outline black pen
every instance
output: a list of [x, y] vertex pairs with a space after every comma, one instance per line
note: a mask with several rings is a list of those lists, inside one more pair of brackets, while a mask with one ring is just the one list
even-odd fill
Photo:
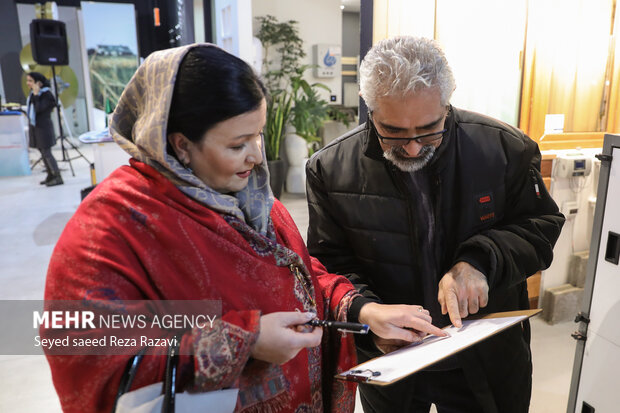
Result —
[[313, 319], [305, 324], [316, 327], [321, 327], [334, 328], [342, 332], [348, 332], [358, 334], [367, 334], [369, 331], [369, 326], [365, 324], [348, 322], [341, 322], [337, 321], [325, 320]]

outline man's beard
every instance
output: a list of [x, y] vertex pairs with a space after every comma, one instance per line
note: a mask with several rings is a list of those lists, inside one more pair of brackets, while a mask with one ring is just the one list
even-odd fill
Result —
[[404, 172], [415, 172], [425, 167], [435, 154], [436, 147], [432, 145], [424, 145], [421, 149], [417, 157], [408, 157], [406, 152], [402, 146], [393, 147], [384, 152], [383, 156], [392, 163], [399, 169]]

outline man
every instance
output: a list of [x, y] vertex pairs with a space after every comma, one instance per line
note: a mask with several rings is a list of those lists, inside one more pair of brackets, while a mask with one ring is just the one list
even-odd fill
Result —
[[[540, 173], [540, 155], [537, 144], [517, 129], [485, 116], [452, 107], [448, 102], [456, 84], [444, 54], [434, 41], [422, 38], [400, 37], [381, 41], [369, 51], [360, 67], [360, 93], [369, 108], [369, 121], [346, 134], [316, 154], [307, 165], [309, 216], [308, 244], [310, 252], [332, 272], [346, 274], [364, 296], [353, 301], [349, 317], [362, 320], [375, 303], [421, 305], [430, 311], [434, 324], [460, 326], [463, 317], [480, 312], [488, 313], [529, 308], [525, 278], [551, 265], [553, 247], [565, 220], [545, 189]], [[432, 402], [440, 412], [528, 412], [531, 391], [530, 326], [524, 322], [388, 387], [360, 385], [361, 399], [365, 412], [428, 412]], [[375, 335], [374, 340], [357, 341], [360, 363], [397, 347], [403, 342], [380, 340]]]

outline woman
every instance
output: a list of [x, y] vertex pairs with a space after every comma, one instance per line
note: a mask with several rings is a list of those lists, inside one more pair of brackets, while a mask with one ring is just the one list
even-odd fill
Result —
[[[152, 53], [140, 67], [119, 99], [110, 128], [116, 142], [133, 157], [129, 166], [121, 167], [101, 183], [82, 203], [62, 233], [49, 266], [45, 300], [88, 300], [98, 295], [117, 300], [222, 300], [222, 317], [209, 328], [195, 328], [181, 337], [181, 352], [194, 355], [180, 358], [180, 388], [197, 392], [232, 387], [239, 388], [237, 411], [353, 411], [355, 388], [332, 379], [334, 373], [350, 367], [355, 362], [350, 335], [344, 338], [319, 330], [305, 331], [299, 327], [313, 317], [345, 320], [352, 301], [358, 295], [346, 278], [327, 273], [319, 262], [310, 257], [292, 218], [270, 192], [261, 132], [266, 118], [265, 88], [247, 63], [211, 45], [194, 45]], [[52, 375], [64, 412], [110, 411], [128, 356], [104, 357], [80, 356], [49, 356]], [[407, 326], [441, 335], [441, 331], [432, 326], [427, 312], [412, 307], [408, 319], [392, 307], [367, 304], [359, 316], [385, 338], [416, 340], [422, 335], [392, 326]], [[143, 360], [132, 388], [138, 388], [162, 380], [165, 358], [154, 356]]]
[[51, 152], [51, 147], [55, 144], [56, 140], [53, 125], [51, 119], [51, 113], [55, 106], [55, 99], [49, 87], [49, 83], [45, 76], [38, 72], [29, 72], [26, 77], [26, 82], [31, 91], [27, 99], [27, 110], [29, 121], [29, 128], [30, 146], [39, 150], [47, 172], [47, 178], [39, 183], [48, 186], [62, 185], [63, 181], [57, 163]]

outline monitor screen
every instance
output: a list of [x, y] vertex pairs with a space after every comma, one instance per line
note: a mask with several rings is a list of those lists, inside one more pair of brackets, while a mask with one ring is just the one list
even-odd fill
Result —
[[574, 170], [584, 170], [586, 167], [586, 163], [585, 159], [581, 159], [579, 160], [575, 160], [574, 163]]

